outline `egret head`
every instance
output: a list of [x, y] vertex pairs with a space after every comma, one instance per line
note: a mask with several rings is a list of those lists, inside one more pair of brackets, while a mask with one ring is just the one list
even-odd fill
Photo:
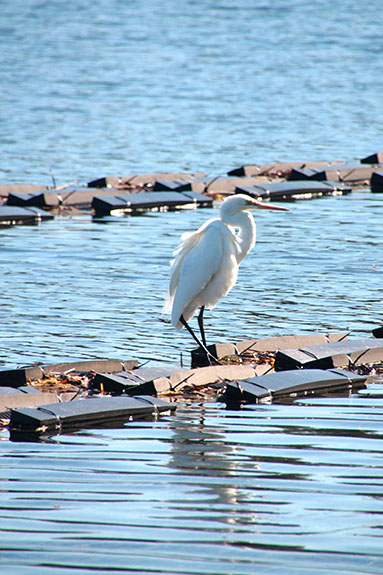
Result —
[[289, 209], [284, 207], [274, 205], [267, 202], [261, 201], [252, 197], [248, 195], [242, 194], [235, 194], [225, 199], [221, 207], [221, 216], [224, 221], [234, 215], [240, 212], [252, 209], [260, 208], [263, 209], [271, 209], [285, 211], [289, 211]]

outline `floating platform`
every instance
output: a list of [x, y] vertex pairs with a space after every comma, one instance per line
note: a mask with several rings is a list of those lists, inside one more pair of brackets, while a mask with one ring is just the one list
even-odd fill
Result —
[[35, 224], [43, 221], [50, 220], [54, 218], [53, 214], [49, 214], [44, 211], [34, 207], [27, 208], [15, 206], [0, 205], [0, 226], [4, 226], [26, 224]]
[[[371, 369], [383, 364], [383, 338], [372, 338], [349, 340], [346, 333], [319, 334], [311, 333], [245, 340], [235, 343], [218, 343], [210, 348], [222, 360], [222, 364], [186, 369], [175, 366], [138, 367], [136, 360], [102, 359], [68, 362], [0, 371], [0, 410], [3, 422], [10, 421], [11, 433], [54, 433], [98, 425], [112, 425], [135, 418], [150, 417], [157, 413], [170, 412], [176, 409], [176, 404], [163, 401], [156, 396], [189, 398], [205, 396], [225, 399], [226, 403], [291, 400], [301, 396], [346, 393], [364, 388], [368, 376], [354, 372], [370, 373]], [[372, 333], [379, 335], [382, 328], [377, 326]], [[113, 394], [113, 397], [100, 397], [100, 393]], [[30, 385], [24, 386], [27, 379]]]
[[31, 386], [22, 386], [16, 389], [12, 387], [0, 386], [0, 412], [3, 413], [15, 408], [30, 407], [35, 407], [47, 404], [65, 401], [70, 401], [74, 399], [78, 392], [65, 392], [60, 394], [52, 392], [46, 392], [40, 391]]
[[251, 186], [270, 182], [270, 178], [261, 176], [254, 177], [228, 177], [210, 178], [206, 177], [190, 179], [186, 180], [182, 179], [164, 181], [166, 180], [160, 180], [156, 181], [153, 187], [154, 191], [192, 191], [203, 194], [218, 195], [229, 195], [234, 193], [236, 186], [245, 185]]
[[95, 197], [92, 204], [95, 213], [95, 217], [103, 217], [109, 215], [121, 215], [135, 213], [152, 210], [161, 211], [165, 211], [176, 210], [189, 207], [207, 207], [211, 208], [213, 205], [213, 199], [193, 191], [181, 192], [167, 191], [169, 192], [161, 192], [149, 192], [125, 194], [121, 194], [113, 196], [105, 196]]
[[35, 365], [13, 369], [0, 369], [0, 386], [6, 386], [16, 388], [24, 386], [31, 381], [43, 378], [46, 374], [51, 373], [87, 372], [107, 371], [111, 373], [123, 370], [131, 370], [138, 366], [138, 362], [134, 360], [106, 359], [95, 359], [82, 361], [55, 363], [57, 364]]
[[193, 191], [192, 185], [193, 181], [192, 179], [175, 179], [173, 180], [156, 180], [153, 187], [153, 191], [176, 191], [180, 192], [187, 191]]
[[231, 382], [226, 385], [226, 389], [224, 397], [227, 403], [238, 402], [258, 403], [261, 400], [280, 400], [304, 395], [305, 396], [312, 394], [337, 393], [353, 391], [364, 388], [367, 376], [360, 376], [344, 370], [319, 370], [304, 369], [300, 370], [274, 373], [264, 375], [250, 380], [238, 382]]
[[288, 177], [289, 181], [312, 180], [318, 181], [341, 182], [356, 185], [368, 185], [372, 175], [377, 168], [371, 165], [358, 163], [352, 164], [348, 164], [336, 164], [320, 168], [306, 169], [294, 168]]
[[12, 431], [30, 431], [40, 433], [48, 433], [75, 430], [85, 426], [91, 427], [116, 423], [134, 419], [151, 417], [158, 414], [175, 410], [175, 406], [167, 401], [149, 396], [139, 397], [95, 397], [76, 401], [48, 404], [38, 408], [24, 408], [11, 410], [10, 427]]
[[177, 173], [159, 172], [161, 173], [140, 174], [130, 175], [122, 177], [111, 176], [98, 178], [87, 183], [87, 186], [93, 188], [115, 188], [120, 190], [138, 187], [152, 187], [159, 180], [178, 180], [193, 179], [206, 176], [206, 173]]
[[41, 192], [49, 189], [45, 186], [32, 184], [21, 184], [15, 183], [17, 184], [0, 184], [0, 198], [8, 198], [9, 195], [14, 193], [18, 194], [19, 193], [25, 194], [37, 192]]
[[332, 182], [316, 182], [299, 181], [295, 182], [285, 181], [280, 182], [266, 183], [253, 186], [245, 186], [241, 185], [235, 187], [235, 194], [247, 194], [253, 197], [274, 201], [302, 199], [332, 195], [342, 195], [351, 193], [352, 188], [342, 183]]
[[247, 164], [231, 170], [228, 173], [229, 176], [245, 176], [249, 177], [254, 176], [283, 177], [287, 177], [293, 169], [311, 169], [323, 166], [328, 166], [330, 162], [324, 161], [292, 161], [290, 162], [277, 162], [258, 165], [256, 164]]
[[102, 196], [115, 195], [119, 193], [117, 189], [113, 190], [101, 190], [97, 188], [79, 188], [67, 188], [60, 190], [51, 190], [26, 193], [20, 192], [11, 192], [8, 197], [7, 205], [12, 206], [34, 206], [46, 209], [77, 207], [84, 209], [90, 209], [94, 198], [98, 196]]
[[126, 372], [121, 372], [116, 374], [98, 373], [93, 381], [93, 386], [97, 389], [107, 392], [119, 393], [125, 393], [129, 395], [145, 394], [156, 395], [166, 393], [179, 393], [189, 387], [196, 391], [200, 388], [227, 380], [239, 380], [256, 377], [256, 368], [250, 365], [219, 365], [200, 368], [184, 369], [177, 367], [165, 367], [143, 368]]
[[[231, 342], [219, 343], [208, 346], [209, 352], [218, 359], [224, 361], [250, 361], [254, 359], [258, 359], [260, 354], [273, 354], [277, 351], [285, 349], [297, 349], [303, 346], [307, 346], [332, 342], [342, 341], [347, 339], [347, 333], [333, 333], [327, 334], [315, 333], [292, 335], [278, 336], [274, 337], [245, 340], [233, 343]], [[191, 354], [192, 362], [191, 360], [192, 367], [200, 367], [210, 365], [205, 352], [200, 347], [192, 350]], [[266, 371], [270, 371], [270, 361], [266, 361], [257, 366], [257, 375], [261, 375]], [[274, 361], [271, 362], [273, 368]], [[263, 359], [271, 359], [267, 357]]]
[[327, 334], [313, 333], [279, 336], [273, 337], [243, 340], [236, 342], [235, 347], [240, 355], [258, 352], [274, 352], [286, 349], [298, 349], [304, 346], [332, 343], [347, 340], [348, 336], [347, 332], [336, 332]]
[[286, 349], [277, 352], [275, 356], [275, 370], [293, 370], [305, 368], [316, 369], [329, 369], [346, 366], [354, 367], [362, 364], [378, 362], [383, 362], [383, 339], [377, 339], [370, 338], [366, 339], [350, 340], [337, 342], [305, 346], [298, 349]]
[[231, 170], [228, 173], [229, 176], [264, 176], [282, 178], [288, 178], [289, 180], [308, 179], [335, 181], [341, 181], [354, 184], [368, 183], [373, 170], [383, 166], [383, 152], [377, 152], [360, 160], [359, 162], [329, 161], [303, 161], [277, 162], [258, 165], [256, 164], [247, 164]]
[[[236, 186], [245, 185], [250, 186], [264, 184], [270, 182], [270, 178], [266, 176], [255, 176], [253, 177], [230, 177], [208, 178], [202, 178], [199, 180], [194, 180], [192, 183], [192, 189], [195, 191], [199, 191], [202, 193], [214, 195], [229, 195], [234, 193]], [[197, 185], [202, 186], [198, 190]]]

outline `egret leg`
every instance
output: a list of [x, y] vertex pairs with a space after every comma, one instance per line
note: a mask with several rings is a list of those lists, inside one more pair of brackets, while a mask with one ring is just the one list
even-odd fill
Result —
[[206, 348], [207, 346], [205, 334], [203, 320], [203, 316], [205, 308], [205, 306], [201, 306], [199, 315], [198, 316], [198, 323], [201, 335], [201, 338], [203, 343]]
[[211, 364], [213, 360], [214, 363], [220, 363], [216, 357], [207, 349], [206, 344], [201, 341], [197, 336], [189, 325], [184, 318], [182, 314], [179, 320], [182, 324], [187, 330], [196, 342], [205, 352], [207, 356], [207, 358], [210, 364]]

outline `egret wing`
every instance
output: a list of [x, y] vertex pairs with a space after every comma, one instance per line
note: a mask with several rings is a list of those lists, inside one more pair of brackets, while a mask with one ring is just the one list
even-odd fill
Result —
[[217, 271], [221, 263], [223, 255], [223, 232], [226, 226], [217, 220], [216, 220], [185, 238], [177, 252], [171, 271], [171, 277], [169, 289], [169, 302], [172, 309], [172, 322], [174, 326], [177, 323], [182, 312], [198, 295], [206, 286]]

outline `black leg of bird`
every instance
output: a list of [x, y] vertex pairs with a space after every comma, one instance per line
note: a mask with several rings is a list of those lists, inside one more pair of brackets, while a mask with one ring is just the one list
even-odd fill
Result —
[[208, 361], [210, 365], [220, 363], [216, 357], [209, 351], [204, 343], [200, 341], [200, 340], [186, 321], [183, 316], [182, 314], [180, 317], [180, 321], [190, 334], [202, 350], [206, 353]]
[[203, 313], [204, 315], [205, 306], [203, 306], [200, 308], [200, 312], [198, 316], [198, 323], [201, 335], [201, 338], [203, 343], [206, 348], [207, 346], [205, 334], [203, 320]]

